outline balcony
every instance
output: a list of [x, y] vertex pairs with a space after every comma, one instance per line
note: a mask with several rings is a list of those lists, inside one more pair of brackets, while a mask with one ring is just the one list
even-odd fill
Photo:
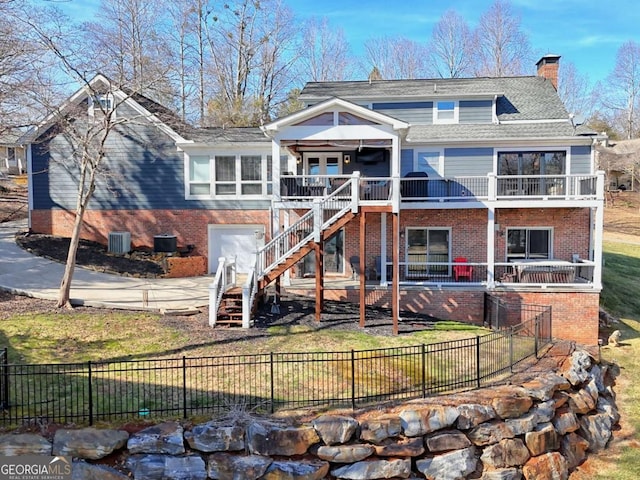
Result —
[[[538, 200], [542, 201], [599, 200], [603, 198], [604, 188], [604, 178], [601, 174], [593, 175], [529, 175], [497, 176], [490, 174], [486, 176], [428, 177], [420, 172], [410, 172], [406, 177], [367, 177], [356, 174], [350, 176], [290, 175], [281, 177], [281, 200], [287, 202], [311, 202], [315, 198], [325, 197], [340, 189], [340, 197], [356, 200], [360, 203], [390, 205], [396, 200], [408, 206], [416, 203], [429, 204], [434, 203], [483, 202], [492, 201], [505, 202]], [[347, 183], [351, 185], [347, 188], [340, 188]]]

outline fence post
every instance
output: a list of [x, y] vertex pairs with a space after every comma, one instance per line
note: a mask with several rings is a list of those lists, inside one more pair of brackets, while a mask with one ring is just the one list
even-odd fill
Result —
[[352, 403], [352, 408], [354, 409], [356, 408], [355, 397], [355, 356], [353, 348], [351, 351], [351, 366], [352, 380], [351, 384], [352, 399], [351, 397]]
[[92, 382], [92, 362], [88, 360], [88, 385], [89, 407], [89, 425], [93, 425], [93, 405]]
[[2, 394], [3, 396], [2, 409], [8, 409], [10, 405], [9, 402], [9, 383], [8, 360], [8, 349], [6, 346], [3, 350], [3, 359], [2, 363], [3, 375], [3, 390]]
[[274, 389], [274, 369], [273, 352], [270, 352], [270, 393], [271, 413], [273, 414], [275, 410], [274, 405], [274, 398], [275, 394]]
[[540, 321], [538, 317], [536, 317], [534, 324], [535, 326], [534, 343], [535, 355], [538, 359], [539, 340], [540, 325]]
[[477, 388], [481, 388], [481, 377], [480, 356], [480, 336], [476, 334], [476, 355], [477, 377]]
[[426, 399], [426, 349], [425, 344], [421, 344], [422, 362], [422, 397]]
[[186, 419], [187, 417], [187, 398], [186, 375], [186, 356], [183, 355], [182, 360], [183, 383], [183, 418]]
[[513, 346], [514, 338], [514, 327], [509, 327], [509, 344], [510, 372], [513, 373], [513, 369], [514, 361], [513, 357], [514, 353], [514, 344]]

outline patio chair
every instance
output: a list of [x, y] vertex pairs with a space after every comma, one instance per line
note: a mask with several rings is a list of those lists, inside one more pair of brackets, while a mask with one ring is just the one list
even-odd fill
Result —
[[467, 264], [468, 260], [464, 257], [456, 257], [453, 262], [460, 265], [454, 265], [453, 267], [454, 277], [455, 281], [459, 281], [460, 278], [466, 278], [471, 282], [473, 275], [473, 266]]
[[352, 279], [355, 279], [354, 280], [359, 278], [360, 270], [360, 257], [358, 256], [351, 256], [350, 259], [350, 265], [352, 272]]

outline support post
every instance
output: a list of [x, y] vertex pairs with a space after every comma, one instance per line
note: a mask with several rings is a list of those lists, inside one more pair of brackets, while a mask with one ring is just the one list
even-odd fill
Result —
[[366, 279], [364, 274], [366, 261], [366, 213], [362, 211], [360, 212], [359, 233], [359, 256], [360, 260], [359, 265], [359, 298], [360, 304], [359, 315], [360, 313], [359, 322], [359, 327], [365, 327], [366, 309]]
[[399, 258], [400, 242], [399, 213], [392, 213], [393, 247], [393, 264], [392, 269], [393, 273], [392, 277], [392, 305], [393, 327], [393, 335], [398, 335], [399, 331]]
[[324, 299], [324, 283], [323, 260], [323, 250], [321, 242], [316, 242], [313, 246], [315, 253], [315, 269], [316, 289], [315, 318], [316, 322], [320, 322], [323, 309]]

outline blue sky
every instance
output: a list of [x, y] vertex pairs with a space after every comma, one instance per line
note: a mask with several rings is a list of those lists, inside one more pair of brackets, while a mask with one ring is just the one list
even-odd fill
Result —
[[[640, 43], [640, 10], [636, 0], [619, 0], [610, 3], [601, 0], [511, 0], [512, 9], [521, 19], [522, 28], [529, 38], [532, 48], [537, 55], [552, 53], [562, 55], [562, 60], [572, 62], [581, 74], [589, 77], [591, 83], [604, 79], [614, 68], [616, 51], [625, 41], [632, 40]], [[404, 36], [417, 41], [427, 41], [430, 37], [433, 26], [447, 10], [453, 9], [465, 18], [472, 28], [476, 26], [479, 18], [494, 0], [460, 0], [456, 1], [424, 0], [406, 0], [402, 1], [376, 0], [285, 0], [295, 13], [302, 18], [313, 16], [327, 16], [331, 25], [341, 27], [345, 32], [354, 54], [362, 54], [362, 45], [368, 38], [384, 36]], [[90, 20], [99, 5], [99, 0], [57, 0], [56, 4], [77, 20]], [[535, 73], [532, 65], [530, 74]]]

